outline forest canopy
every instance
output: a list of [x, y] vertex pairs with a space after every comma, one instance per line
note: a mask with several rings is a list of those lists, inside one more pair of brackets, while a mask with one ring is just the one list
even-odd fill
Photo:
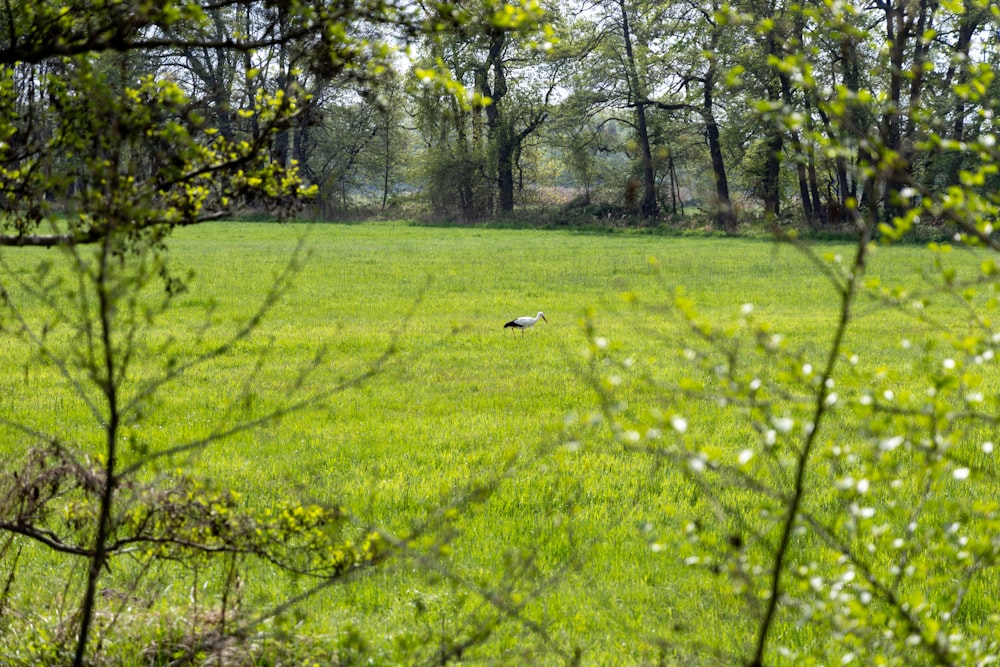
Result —
[[[4, 243], [38, 244], [36, 223], [54, 210], [71, 220], [88, 216], [72, 233], [92, 240], [101, 223], [87, 210], [97, 197], [109, 207], [126, 180], [132, 193], [184, 224], [250, 210], [288, 211], [307, 194], [312, 217], [379, 215], [392, 210], [422, 217], [471, 221], [515, 214], [542, 223], [655, 220], [728, 229], [763, 219], [827, 228], [849, 223], [852, 209], [864, 209], [886, 223], [926, 195], [945, 197], [950, 188], [994, 186], [992, 174], [975, 174], [993, 150], [997, 13], [990, 3], [891, 2], [853, 5], [686, 2], [419, 5], [231, 2], [151, 5], [133, 2], [7, 5], [3, 46], [5, 210], [12, 214]], [[948, 216], [937, 210], [921, 217], [920, 225], [939, 223]], [[105, 145], [112, 126], [128, 154]]]

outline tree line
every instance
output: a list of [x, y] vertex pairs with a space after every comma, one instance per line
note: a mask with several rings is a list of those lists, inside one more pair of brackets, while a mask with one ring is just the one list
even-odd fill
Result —
[[[673, 220], [698, 217], [730, 231], [743, 219], [790, 219], [817, 226], [844, 223], [854, 202], [887, 221], [922, 194], [962, 185], [961, 173], [977, 166], [976, 154], [950, 148], [992, 137], [996, 18], [987, 2], [882, 1], [831, 8], [820, 2], [684, 0], [650, 2], [565, 0], [508, 20], [532, 25], [530, 33], [518, 36], [491, 16], [501, 10], [459, 4], [436, 7], [448, 20], [418, 36], [400, 15], [381, 22], [357, 17], [358, 39], [327, 35], [322, 46], [343, 51], [320, 66], [306, 65], [318, 45], [301, 36], [302, 27], [286, 9], [248, 2], [213, 4], [196, 40], [169, 25], [142, 50], [111, 47], [86, 64], [97, 75], [126, 82], [148, 77], [173, 82], [196, 104], [200, 122], [228, 141], [264, 136], [259, 101], [280, 96], [297, 99], [296, 114], [275, 131], [267, 159], [282, 169], [296, 164], [304, 183], [316, 188], [313, 213], [322, 217], [401, 210], [447, 219], [476, 220], [538, 210]], [[32, 130], [15, 136], [29, 152], [32, 140], [59, 131], [52, 124], [61, 101], [46, 83], [70, 65], [37, 54], [8, 50], [8, 103]], [[876, 182], [864, 175], [875, 157], [893, 159], [892, 175]], [[136, 159], [158, 147], [135, 145]]]
[[[996, 19], [989, 3], [946, 3], [905, 0], [838, 5], [810, 2], [631, 1], [563, 3], [554, 8], [560, 40], [550, 51], [532, 51], [483, 35], [478, 41], [465, 39], [438, 53], [456, 77], [495, 99], [483, 128], [472, 111], [431, 135], [422, 125], [420, 136], [431, 149], [433, 167], [450, 167], [447, 160], [474, 159], [465, 178], [480, 172], [483, 201], [478, 208], [452, 191], [431, 190], [434, 201], [461, 202], [467, 215], [513, 211], [512, 180], [522, 206], [545, 185], [564, 183], [581, 193], [645, 218], [704, 212], [723, 228], [732, 229], [741, 216], [772, 218], [786, 216], [816, 225], [844, 222], [854, 201], [887, 221], [925, 190], [937, 192], [961, 184], [961, 173], [978, 165], [975, 155], [953, 153], [948, 147], [991, 137], [996, 84], [991, 74], [997, 58]], [[865, 173], [876, 159], [892, 159], [893, 169], [889, 178], [872, 181]]]

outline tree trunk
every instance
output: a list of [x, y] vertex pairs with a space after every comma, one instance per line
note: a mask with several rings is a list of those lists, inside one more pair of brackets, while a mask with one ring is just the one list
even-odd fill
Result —
[[716, 189], [716, 222], [728, 231], [735, 231], [736, 225], [736, 216], [731, 202], [725, 165], [720, 138], [720, 132], [713, 112], [714, 102], [714, 88], [715, 66], [713, 61], [708, 70], [704, 84], [704, 101], [702, 113], [705, 122], [706, 134], [712, 165], [713, 173]]
[[[811, 197], [812, 203], [812, 213], [811, 222], [815, 223], [821, 221], [822, 202], [820, 196], [817, 173], [816, 168], [814, 147], [810, 144], [805, 151], [805, 157], [806, 161], [805, 168], [807, 176], [808, 188], [808, 195], [804, 198], [804, 202]], [[804, 103], [806, 110], [806, 117], [810, 134], [813, 129], [813, 117], [811, 106], [810, 95], [805, 95]]]
[[780, 213], [780, 176], [781, 152], [783, 148], [783, 138], [778, 130], [774, 130], [768, 145], [768, 152], [765, 164], [764, 177], [765, 212], [765, 218], [776, 218]]
[[[784, 143], [784, 128], [779, 124], [773, 124], [770, 130], [770, 136], [764, 170], [764, 177], [763, 181], [765, 206], [765, 217], [769, 219], [776, 218], [780, 213], [780, 172], [782, 152]], [[783, 98], [789, 104], [791, 95], [789, 82], [786, 76], [776, 71], [767, 83], [768, 95], [772, 103], [780, 103]], [[767, 34], [767, 57], [777, 59], [779, 55], [779, 47], [776, 30], [772, 29]]]
[[[716, 83], [717, 71], [716, 58], [711, 58], [703, 82], [703, 106], [701, 113], [705, 123], [705, 131], [712, 163], [713, 175], [716, 187], [716, 223], [729, 232], [735, 231], [737, 222], [730, 196], [718, 125], [714, 113], [714, 90]], [[712, 53], [717, 53], [720, 39], [720, 26], [713, 26], [709, 45]]]
[[806, 164], [801, 142], [797, 134], [791, 138], [799, 159], [796, 160], [796, 169], [800, 198], [806, 220], [809, 224], [815, 223], [815, 208], [811, 199]]
[[[951, 90], [953, 85], [961, 85], [968, 82], [968, 69], [962, 64], [968, 61], [973, 36], [978, 28], [982, 19], [982, 11], [970, 11], [963, 14], [959, 26], [955, 51], [958, 56], [948, 68], [942, 87]], [[965, 98], [958, 96], [955, 103], [954, 114], [950, 138], [956, 141], [965, 141], [965, 123], [967, 112]], [[960, 181], [961, 164], [962, 160], [961, 155], [957, 153], [953, 153], [944, 157], [950, 163], [945, 170], [949, 185], [958, 185]]]
[[635, 62], [632, 40], [625, 0], [619, 0], [622, 22], [622, 31], [630, 86], [635, 108], [637, 142], [639, 146], [642, 173], [643, 195], [639, 208], [641, 216], [645, 218], [656, 217], [657, 211], [655, 177], [646, 116], [646, 96], [639, 77]]
[[813, 211], [814, 221], [819, 221], [822, 204], [820, 194], [814, 154], [810, 150], [808, 158], [807, 170], [809, 186], [809, 190], [812, 198], [813, 206]]
[[716, 186], [717, 207], [716, 220], [727, 231], [735, 230], [736, 220], [729, 193], [728, 182], [720, 140], [720, 133], [715, 119], [710, 111], [706, 110], [706, 132], [713, 169], [713, 174]]
[[105, 430], [104, 477], [100, 495], [97, 524], [97, 530], [89, 557], [85, 590], [80, 610], [80, 627], [73, 662], [74, 667], [84, 667], [95, 613], [98, 581], [108, 559], [108, 539], [112, 526], [112, 517], [118, 474], [117, 464], [120, 418], [118, 388], [118, 366], [116, 362], [112, 337], [113, 321], [113, 309], [108, 276], [108, 266], [112, 260], [114, 235], [107, 234], [102, 245], [97, 283], [100, 349], [103, 354], [99, 361], [100, 369], [104, 376], [101, 381], [101, 387], [107, 406]]
[[381, 209], [384, 212], [387, 206], [390, 188], [390, 180], [392, 160], [391, 139], [391, 131], [390, 120], [387, 113], [383, 119], [384, 125], [383, 131], [384, 137], [383, 174]]
[[671, 214], [676, 216], [678, 212], [678, 204], [680, 204], [681, 211], [683, 216], [683, 205], [680, 195], [680, 188], [675, 167], [673, 154], [668, 144], [667, 149], [667, 165], [671, 202]]
[[[502, 56], [506, 45], [507, 35], [501, 31], [494, 31], [490, 36], [490, 46], [486, 61], [476, 74], [477, 86], [482, 94], [493, 100], [485, 109], [486, 113], [488, 134], [494, 148], [498, 210], [502, 213], [512, 212], [514, 208], [514, 179], [513, 174], [514, 136], [507, 119], [503, 116], [501, 104], [507, 93], [506, 72]], [[493, 77], [492, 86], [489, 80], [491, 71]]]
[[[909, 0], [890, 0], [885, 3], [886, 37], [890, 57], [888, 103], [883, 119], [883, 139], [888, 156], [894, 154], [901, 157], [901, 98], [903, 79], [903, 63], [908, 40], [910, 23], [906, 20], [905, 3]], [[899, 204], [898, 193], [901, 188], [901, 180], [903, 165], [892, 165], [888, 173], [884, 174], [883, 213], [885, 220], [890, 220], [899, 213]]]
[[496, 144], [497, 176], [498, 192], [498, 207], [500, 212], [507, 213], [514, 211], [514, 158], [515, 148], [513, 134], [507, 121], [503, 121], [497, 131]]
[[[860, 91], [861, 79], [861, 69], [858, 47], [852, 36], [844, 35], [840, 42], [841, 60], [845, 87], [855, 95]], [[845, 112], [845, 119], [840, 124], [852, 129], [858, 134], [857, 139], [862, 139], [865, 132], [872, 127], [875, 121], [869, 110], [862, 105], [850, 104]], [[838, 157], [836, 165], [842, 205], [847, 208], [848, 200], [858, 201], [858, 185], [857, 180], [850, 182], [847, 167], [844, 157]], [[862, 194], [864, 204], [870, 211], [870, 219], [878, 219], [878, 200], [876, 196], [877, 180], [867, 179]], [[872, 166], [870, 152], [859, 148], [857, 159], [862, 165]], [[829, 128], [829, 119], [823, 116]]]

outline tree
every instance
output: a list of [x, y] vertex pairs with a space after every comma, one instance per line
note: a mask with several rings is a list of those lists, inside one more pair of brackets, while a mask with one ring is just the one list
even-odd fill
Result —
[[657, 205], [654, 168], [646, 113], [647, 99], [645, 88], [639, 76], [634, 49], [632, 30], [630, 26], [628, 9], [624, 0], [619, 0], [618, 5], [620, 12], [620, 26], [625, 56], [625, 66], [629, 91], [629, 104], [635, 108], [635, 126], [637, 142], [639, 147], [641, 169], [642, 173], [643, 194], [639, 208], [642, 217], [654, 217], [657, 212]]
[[[492, 190], [488, 176], [488, 161], [482, 138], [482, 125], [479, 115], [473, 113], [473, 108], [480, 108], [486, 102], [477, 94], [469, 93], [466, 99], [461, 100], [449, 94], [446, 86], [429, 85], [418, 88], [414, 101], [415, 118], [422, 141], [422, 154], [427, 157], [421, 161], [420, 175], [426, 184], [426, 191], [432, 211], [439, 216], [450, 216], [457, 212], [464, 220], [476, 220], [488, 216], [492, 210]], [[431, 45], [432, 62], [438, 60], [449, 69], [449, 75], [462, 90], [468, 90], [462, 82], [468, 78], [468, 64], [464, 57], [463, 45], [458, 43], [443, 44], [441, 39]]]
[[631, 129], [631, 137], [623, 136], [613, 149], [623, 151], [634, 165], [635, 174], [625, 182], [614, 184], [624, 190], [624, 208], [637, 211], [644, 218], [656, 217], [658, 210], [656, 162], [651, 134], [647, 93], [649, 86], [649, 60], [648, 34], [643, 25], [653, 9], [645, 3], [603, 2], [591, 6], [585, 3], [570, 13], [586, 15], [586, 19], [579, 19], [567, 29], [567, 39], [559, 47], [561, 55], [579, 62], [564, 78], [562, 85], [573, 92], [570, 100], [562, 105], [562, 117], [558, 124], [572, 123], [575, 115], [581, 124], [589, 123], [591, 118], [600, 118], [602, 124], [614, 123]]
[[[717, 223], [726, 230], [734, 231], [737, 221], [731, 198], [729, 183], [718, 118], [719, 93], [728, 71], [727, 59], [731, 52], [729, 23], [721, 5], [717, 3], [679, 2], [670, 6], [666, 16], [684, 38], [678, 36], [676, 41], [682, 50], [672, 52], [672, 57], [661, 62], [662, 82], [660, 89], [666, 93], [648, 101], [662, 111], [687, 113], [701, 120], [710, 156], [715, 189], [714, 216]], [[697, 57], [693, 51], [697, 51], [705, 57]]]
[[[85, 665], [95, 647], [94, 626], [101, 600], [99, 583], [107, 570], [132, 553], [143, 563], [139, 576], [156, 562], [191, 562], [210, 555], [232, 556], [231, 573], [240, 557], [256, 557], [289, 574], [313, 577], [316, 591], [354, 570], [383, 560], [390, 537], [375, 531], [356, 532], [341, 509], [291, 503], [272, 517], [243, 511], [236, 496], [205, 486], [192, 475], [159, 474], [158, 467], [226, 437], [322, 400], [326, 392], [297, 398], [272, 411], [238, 410], [249, 389], [222, 410], [219, 422], [201, 437], [182, 442], [152, 438], [143, 424], [158, 397], [253, 334], [262, 317], [287, 288], [298, 262], [293, 256], [257, 310], [221, 338], [199, 337], [192, 352], [147, 336], [147, 330], [186, 288], [185, 279], [172, 271], [164, 243], [174, 229], [224, 217], [246, 202], [288, 215], [315, 189], [304, 181], [291, 154], [292, 133], [309, 106], [309, 83], [349, 79], [363, 84], [380, 72], [390, 38], [411, 39], [428, 25], [457, 26], [454, 16], [418, 13], [379, 3], [286, 2], [275, 7], [242, 0], [223, 0], [206, 9], [194, 3], [88, 2], [10, 2], [0, 10], [0, 246], [8, 253], [27, 247], [58, 249], [58, 260], [43, 259], [28, 278], [6, 268], [0, 276], [0, 325], [60, 377], [74, 402], [88, 414], [88, 436], [46, 432], [27, 414], [0, 417], [0, 423], [27, 441], [21, 463], [0, 477], [0, 556], [12, 562], [6, 588], [15, 580], [21, 539], [82, 565], [81, 600], [44, 660]], [[528, 9], [493, 7], [512, 26]], [[40, 320], [27, 315], [23, 299], [42, 304]], [[348, 384], [375, 373], [384, 358]], [[385, 39], [370, 40], [373, 25]], [[289, 386], [308, 377], [308, 367]]]
[[358, 89], [354, 86], [336, 88], [329, 86], [315, 94], [311, 105], [310, 122], [297, 130], [295, 137], [295, 154], [304, 173], [318, 186], [317, 203], [322, 216], [329, 219], [338, 214], [349, 214], [353, 208], [370, 210], [374, 207], [385, 209], [396, 186], [405, 138], [401, 125], [404, 110], [402, 91], [393, 73], [389, 71], [373, 87]]
[[[515, 175], [524, 142], [539, 129], [548, 116], [548, 99], [554, 87], [538, 75], [545, 70], [545, 52], [550, 46], [551, 28], [544, 26], [526, 46], [522, 41], [512, 40], [504, 22], [476, 20], [468, 22], [461, 33], [434, 36], [429, 43], [426, 64], [440, 63], [449, 69], [450, 83], [471, 92], [465, 105], [450, 100], [451, 109], [446, 121], [439, 116], [443, 97], [448, 95], [448, 85], [421, 90], [418, 105], [418, 121], [432, 157], [427, 163], [435, 210], [444, 210], [457, 199], [466, 219], [477, 219], [497, 212], [507, 214], [514, 210], [516, 184]], [[517, 21], [533, 21], [530, 15]], [[455, 180], [456, 171], [463, 177]]]
[[[990, 664], [1000, 653], [992, 623], [993, 606], [970, 601], [990, 589], [1000, 567], [993, 458], [998, 396], [991, 381], [1000, 338], [995, 325], [998, 244], [993, 226], [1000, 199], [986, 181], [1000, 161], [991, 133], [964, 144], [947, 140], [948, 125], [888, 96], [866, 95], [857, 80], [828, 88], [819, 77], [819, 51], [790, 50], [775, 63], [824, 116], [823, 150], [838, 156], [850, 179], [871, 188], [901, 181], [908, 207], [886, 223], [882, 209], [850, 196], [846, 200], [853, 247], [851, 254], [820, 254], [791, 237], [829, 287], [836, 309], [823, 341], [790, 339], [746, 303], [732, 321], [719, 323], [703, 318], [686, 295], [676, 292], [664, 309], [664, 321], [678, 326], [665, 339], [682, 342], [676, 358], [689, 364], [680, 377], [668, 377], [659, 363], [640, 368], [627, 349], [618, 354], [591, 324], [590, 366], [606, 417], [619, 442], [641, 456], [649, 455], [685, 475], [713, 513], [685, 519], [691, 548], [687, 563], [725, 576], [732, 590], [732, 617], [744, 624], [746, 639], [729, 661], [756, 667], [781, 663]], [[877, 235], [887, 244], [900, 240], [927, 216], [947, 226], [950, 240], [977, 261], [953, 261], [952, 244], [930, 243], [925, 250], [929, 268], [923, 288], [890, 284], [868, 273]], [[975, 165], [959, 174], [963, 187], [937, 189], [915, 183], [901, 168], [899, 146], [882, 127], [856, 122], [861, 118], [887, 119], [892, 114], [913, 120], [913, 151], [952, 156]], [[853, 337], [862, 310], [907, 323], [900, 364], [858, 357]], [[815, 33], [860, 40], [859, 6], [804, 10]], [[697, 406], [717, 406], [741, 417], [737, 448], [719, 446], [715, 424], [689, 421]], [[811, 646], [787, 647], [779, 637], [804, 623], [826, 629], [822, 639]], [[965, 65], [973, 88], [985, 92], [994, 78], [988, 55]], [[629, 405], [628, 375], [656, 390], [657, 402], [651, 406]], [[962, 7], [940, 7], [942, 21], [962, 24]], [[789, 108], [771, 118], [794, 128], [802, 121]], [[989, 117], [994, 103], [975, 95], [966, 98]], [[775, 28], [767, 15], [754, 25], [763, 33]], [[860, 57], [842, 65], [850, 76]], [[758, 108], [772, 109], [766, 97]]]
[[371, 182], [381, 182], [380, 208], [384, 213], [389, 203], [390, 199], [397, 191], [399, 184], [399, 168], [402, 163], [409, 137], [402, 131], [401, 122], [403, 117], [405, 92], [402, 87], [402, 82], [393, 76], [385, 87], [380, 88], [375, 99], [375, 104], [378, 114], [377, 123], [376, 146], [377, 152], [373, 151], [367, 163]]

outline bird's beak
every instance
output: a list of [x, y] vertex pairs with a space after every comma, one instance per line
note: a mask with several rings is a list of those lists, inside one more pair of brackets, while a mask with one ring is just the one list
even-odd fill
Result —
[[548, 322], [547, 318], [543, 315], [542, 314], [542, 318], [547, 324]]

